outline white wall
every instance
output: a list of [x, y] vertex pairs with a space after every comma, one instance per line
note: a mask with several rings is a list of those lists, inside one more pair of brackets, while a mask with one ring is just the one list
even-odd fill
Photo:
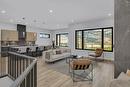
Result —
[[[41, 38], [39, 37], [39, 33], [42, 32], [51, 34], [52, 32], [48, 30], [40, 28], [33, 27], [27, 26], [26, 31], [29, 32], [36, 32], [37, 34], [37, 39], [36, 44], [40, 45], [44, 45], [44, 46], [52, 44], [51, 43], [51, 38], [47, 39], [45, 38]], [[17, 26], [18, 25], [14, 24], [0, 23], [0, 29], [13, 30], [17, 30]]]
[[[84, 50], [76, 50], [75, 47], [75, 30], [86, 29], [98, 28], [99, 26], [99, 28], [102, 27], [109, 27], [114, 26], [114, 20], [112, 19], [100, 19], [102, 20], [97, 20], [86, 22], [74, 24], [68, 25], [70, 26], [66, 29], [62, 29], [56, 30], [53, 32], [53, 37], [57, 36], [56, 35], [56, 34], [61, 33], [68, 33], [69, 35], [69, 43], [68, 43], [70, 48], [72, 49], [72, 53], [75, 54], [82, 56], [88, 56], [88, 52], [90, 51]], [[114, 60], [114, 52], [105, 52], [104, 54], [105, 58], [107, 58], [113, 60]]]

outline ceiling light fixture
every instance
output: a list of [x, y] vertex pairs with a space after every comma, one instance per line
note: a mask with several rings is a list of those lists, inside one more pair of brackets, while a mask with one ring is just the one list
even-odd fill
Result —
[[54, 12], [52, 11], [54, 10], [49, 10], [50, 13]]
[[4, 10], [1, 11], [2, 15], [3, 14], [7, 12]]
[[111, 12], [110, 14], [109, 12], [108, 16], [112, 16]]

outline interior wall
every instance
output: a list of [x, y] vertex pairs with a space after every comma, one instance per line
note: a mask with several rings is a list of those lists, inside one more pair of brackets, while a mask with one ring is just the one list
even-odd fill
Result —
[[[68, 33], [69, 34], [68, 38], [69, 36], [69, 43], [68, 44], [71, 49], [72, 49], [72, 53], [80, 56], [88, 56], [88, 52], [89, 52], [91, 51], [83, 50], [76, 50], [75, 47], [75, 30], [86, 29], [98, 28], [103, 27], [113, 27], [114, 25], [114, 19], [112, 18], [110, 19], [102, 19], [86, 22], [78, 23], [69, 25], [69, 27], [65, 29], [60, 29], [53, 31], [53, 39], [56, 39], [56, 34], [61, 33]], [[104, 52], [105, 59], [106, 58], [112, 60], [114, 60], [114, 52]]]
[[[27, 32], [36, 32], [37, 34], [37, 39], [36, 44], [46, 46], [47, 45], [51, 45], [51, 38], [47, 39], [49, 38], [40, 38], [39, 36], [40, 32], [42, 32], [50, 34], [52, 33], [50, 30], [39, 28], [27, 26], [26, 29]], [[17, 30], [17, 26], [18, 25], [14, 24], [0, 23], [0, 29], [13, 30]]]
[[114, 16], [115, 20], [114, 18], [115, 22], [114, 24], [115, 26], [115, 40], [116, 38], [115, 43], [115, 77], [116, 77], [122, 72], [126, 72], [127, 69], [130, 69], [130, 0], [115, 0], [115, 18]]

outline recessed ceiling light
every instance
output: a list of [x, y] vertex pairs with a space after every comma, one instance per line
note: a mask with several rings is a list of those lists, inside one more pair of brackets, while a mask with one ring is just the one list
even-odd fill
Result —
[[75, 20], [71, 20], [72, 24], [74, 21]]
[[108, 16], [112, 16], [111, 12], [110, 14], [109, 12]]
[[1, 13], [3, 13], [3, 14], [7, 12], [4, 10], [2, 10]]
[[49, 10], [50, 13], [54, 12], [52, 11], [54, 10]]

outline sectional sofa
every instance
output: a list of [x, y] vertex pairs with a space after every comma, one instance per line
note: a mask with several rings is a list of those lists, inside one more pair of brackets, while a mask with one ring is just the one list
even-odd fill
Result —
[[44, 51], [43, 56], [45, 57], [43, 57], [46, 63], [47, 62], [55, 62], [55, 61], [63, 59], [69, 57], [71, 54], [71, 49], [69, 48], [59, 48], [55, 49], [51, 49], [46, 51]]

